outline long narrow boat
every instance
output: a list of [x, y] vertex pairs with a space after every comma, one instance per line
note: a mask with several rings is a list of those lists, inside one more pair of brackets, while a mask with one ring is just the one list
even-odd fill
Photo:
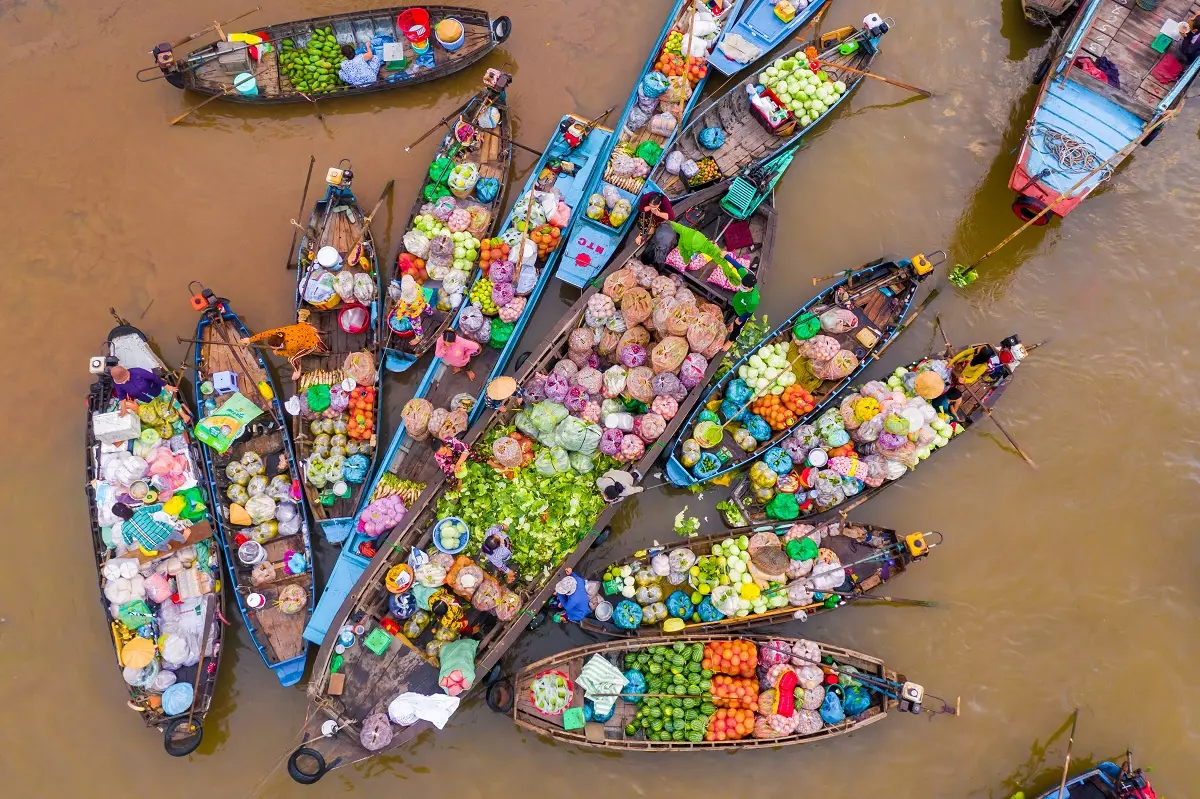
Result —
[[[480, 60], [511, 35], [511, 23], [506, 15], [492, 19], [486, 11], [456, 6], [402, 6], [330, 15], [277, 24], [229, 36], [218, 25], [173, 44], [157, 44], [152, 53], [163, 76], [174, 87], [211, 95], [221, 95], [225, 101], [253, 104], [306, 102], [315, 96], [324, 99], [352, 96], [415, 85], [448, 76]], [[300, 81], [299, 74], [316, 75], [306, 67], [315, 63], [329, 76], [336, 76], [338, 63], [344, 58], [337, 48], [348, 43], [360, 50], [370, 43], [378, 57], [386, 59], [384, 46], [390, 42], [403, 48], [403, 56], [383, 62], [375, 82], [355, 87], [336, 79], [327, 87]], [[461, 40], [445, 44], [429, 33], [445, 20], [457, 20], [461, 29]], [[222, 40], [177, 55], [173, 49], [216, 29]], [[407, 33], [416, 35], [420, 21], [411, 15], [425, 12], [424, 52], [418, 53]]]
[[207, 301], [196, 328], [195, 369], [194, 399], [202, 417], [222, 416], [227, 403], [235, 400], [252, 405], [260, 415], [251, 422], [249, 430], [221, 452], [207, 445], [202, 448], [218, 534], [233, 581], [238, 607], [256, 650], [284, 687], [296, 684], [303, 675], [308, 648], [301, 634], [312, 611], [316, 592], [308, 513], [296, 483], [298, 476], [291, 437], [275, 379], [260, 350], [240, 346], [238, 341], [251, 335], [226, 301], [205, 290], [199, 295]]
[[[1017, 195], [1011, 208], [1024, 221], [1035, 217], [1062, 194], [1071, 192], [1036, 224], [1047, 224], [1051, 215], [1066, 216], [1104, 182], [1135, 149], [1131, 146], [1140, 139], [1145, 147], [1161, 132], [1160, 119], [1178, 106], [1200, 70], [1200, 59], [1185, 66], [1176, 58], [1177, 48], [1174, 44], [1164, 53], [1153, 46], [1168, 19], [1187, 20], [1195, 13], [1193, 0], [1161, 0], [1149, 12], [1136, 2], [1117, 3], [1112, 0], [1084, 0], [1057, 47], [1038, 72], [1039, 94], [1008, 185]], [[1102, 58], [1119, 76], [1116, 81], [1096, 64]], [[1112, 163], [1088, 177], [1110, 158]]]
[[[803, 639], [745, 635], [731, 641], [726, 635], [700, 634], [601, 643], [572, 649], [524, 667], [513, 679], [513, 716], [517, 726], [550, 739], [579, 746], [615, 751], [671, 752], [758, 749], [813, 743], [850, 733], [885, 719], [890, 712], [921, 712], [907, 698], [924, 694], [924, 689], [887, 666], [881, 659], [845, 648]], [[798, 680], [791, 702], [775, 702], [783, 679]], [[753, 654], [744, 666], [740, 656], [733, 668], [720, 663], [723, 650]], [[643, 675], [638, 686], [603, 679], [634, 670]], [[602, 708], [618, 695], [607, 721], [596, 720], [597, 700]], [[830, 696], [838, 699], [839, 712], [843, 701], [856, 713], [833, 713]], [[755, 676], [754, 665], [774, 663], [761, 679]], [[826, 689], [828, 676], [839, 687]], [[727, 692], [739, 688], [745, 698]], [[584, 686], [601, 687], [589, 693]]]
[[[475, 259], [455, 258], [453, 252], [446, 253], [446, 264], [425, 279], [421, 287], [434, 295], [417, 327], [395, 313], [400, 296], [400, 279], [407, 272], [425, 270], [431, 258], [431, 225], [435, 220], [443, 226], [452, 221], [449, 229], [438, 231], [451, 250], [462, 246], [450, 236], [466, 233], [472, 236], [471, 243], [489, 238], [500, 223], [512, 160], [512, 125], [505, 92], [510, 76], [490, 69], [483, 89], [469, 100], [443, 139], [405, 225], [405, 242], [392, 265], [391, 277], [383, 282], [390, 291], [381, 332], [387, 370], [398, 372], [407, 370], [432, 348], [455, 318], [458, 305], [451, 305], [449, 294], [457, 294], [457, 303], [461, 305], [467, 284], [473, 283], [479, 269], [477, 250], [462, 248], [464, 256], [474, 252]], [[452, 194], [446, 183], [458, 180], [460, 172], [474, 182], [474, 188]]]
[[[399, 525], [378, 546], [379, 552], [341, 608], [321, 648], [308, 691], [313, 707], [303, 744], [290, 756], [289, 773], [299, 782], [314, 782], [334, 765], [347, 765], [409, 742], [433, 725], [425, 720], [394, 727], [386, 713], [400, 693], [436, 694], [439, 689], [438, 657], [445, 643], [434, 635], [428, 616], [405, 615], [405, 602], [393, 598], [408, 559], [418, 550], [436, 553], [445, 536], [435, 526], [453, 516], [474, 525], [458, 574], [478, 557], [486, 530], [472, 520], [481, 512], [510, 527], [513, 588], [500, 588], [496, 579], [477, 606], [457, 601], [480, 643], [474, 657], [475, 674], [482, 678], [514, 643], [551, 595], [564, 570], [577, 564], [621, 506], [603, 503], [591, 475], [580, 471], [578, 459], [564, 470], [561, 455], [527, 437], [522, 445], [510, 434], [537, 418], [576, 419], [571, 425], [595, 446], [599, 425], [588, 428], [581, 417], [567, 416], [565, 405], [541, 402], [539, 413], [503, 406], [466, 434], [465, 443], [474, 456], [463, 465], [453, 483], [440, 479], [430, 484]], [[673, 279], [638, 261], [644, 247], [630, 242], [599, 282], [587, 289], [547, 338], [543, 349], [528, 360], [515, 378], [532, 405], [571, 354], [582, 360], [582, 338], [597, 331], [588, 325], [616, 318], [615, 293], [633, 320], [634, 301], [651, 299], [638, 280], [657, 286], [662, 297], [670, 287], [676, 303], [688, 304], [682, 290], [688, 288], [694, 304], [731, 321], [729, 302], [709, 284], [687, 278]], [[760, 273], [770, 264], [777, 219], [771, 203], [763, 203], [750, 220], [750, 239], [761, 252]], [[696, 401], [717, 363], [714, 357], [697, 384], [676, 402], [679, 414], [645, 421], [641, 429], [649, 438], [653, 424], [662, 423], [659, 439], [668, 439]], [[722, 184], [681, 203], [681, 213], [718, 222], [716, 211], [728, 187]], [[624, 435], [618, 445], [629, 467], [644, 473], [659, 455], [658, 443], [645, 444]], [[347, 647], [341, 633], [346, 626], [362, 627], [366, 638]], [[486, 463], [496, 457], [511, 464], [515, 455], [523, 466], [493, 468]], [[533, 467], [529, 460], [540, 446], [541, 467]], [[470, 486], [500, 480], [498, 487], [485, 489]], [[601, 469], [614, 462], [607, 456], [597, 457]], [[722, 337], [717, 333], [709, 344], [720, 348]], [[601, 351], [613, 354], [605, 337]], [[483, 575], [475, 564], [466, 573]]]
[[[814, 424], [800, 426], [780, 446], [786, 457], [772, 468], [766, 461], [756, 463], [749, 474], [733, 486], [733, 500], [749, 525], [764, 524], [775, 518], [813, 523], [848, 513], [888, 487], [982, 419], [1010, 385], [1027, 352], [1017, 335], [1006, 338], [998, 348], [985, 343], [973, 345], [951, 356], [939, 352], [894, 371], [887, 384], [874, 380], [841, 398], [839, 405], [830, 405]], [[921, 378], [930, 371], [938, 378]], [[924, 390], [931, 385], [942, 394]], [[917, 387], [916, 380], [931, 381]]]
[[[854, 271], [806, 303], [758, 345], [743, 354], [711, 388], [669, 448], [666, 475], [674, 485], [685, 486], [711, 479], [751, 464], [780, 443], [798, 427], [816, 418], [843, 389], [850, 385], [903, 331], [919, 285], [932, 271], [935, 264], [921, 253], [910, 259], [879, 259]], [[762, 372], [776, 384], [790, 372], [802, 390], [783, 389], [782, 407], [768, 426], [770, 436], [758, 441], [749, 429], [762, 421], [760, 402], [770, 402], [771, 386], [755, 387], [745, 378]], [[825, 379], [817, 361], [805, 356], [815, 333], [830, 347], [819, 355], [831, 357], [834, 350], [847, 354], [846, 369], [844, 376]], [[723, 453], [718, 463], [695, 463], [702, 456], [694, 434], [702, 413], [706, 419], [715, 414], [720, 425], [720, 441], [704, 441], [703, 447]], [[784, 366], [776, 367], [760, 365], [766, 348], [783, 358]], [[829, 324], [818, 325], [823, 315], [829, 315]], [[753, 403], [742, 396], [752, 390]]]
[[[689, 633], [728, 633], [790, 622], [802, 611], [809, 616], [831, 611], [879, 592], [880, 587], [902, 573], [941, 543], [941, 533], [902, 534], [894, 529], [836, 519], [815, 526], [806, 524], [747, 527], [694, 537], [665, 546], [652, 546], [589, 574], [602, 584], [595, 603], [606, 602], [601, 613], [594, 612], [579, 623], [584, 630], [610, 637], [649, 637], [667, 634], [674, 626]], [[788, 566], [776, 575], [748, 572], [754, 577], [755, 595], [763, 598], [763, 604], [734, 615], [724, 615], [709, 602], [701, 615], [699, 609], [716, 585], [728, 585], [745, 569], [735, 568], [732, 577], [727, 564], [730, 550], [737, 547], [755, 563], [778, 559], [778, 552], [754, 558], [761, 546], [781, 551]], [[623, 628], [612, 621], [612, 608], [624, 598], [635, 600], [642, 609], [640, 624]], [[807, 560], [792, 560], [786, 556], [786, 543], [808, 537], [825, 552]], [[665, 601], [677, 590], [687, 597], [695, 615], [685, 617], [669, 614]], [[828, 585], [827, 594], [804, 581], [815, 578]], [[792, 597], [788, 589], [794, 581], [802, 583]], [[672, 574], [672, 564], [687, 567]], [[937, 540], [926, 543], [925, 536], [937, 535]]]
[[[1105, 760], [1095, 767], [1069, 777], [1065, 784], [1065, 792], [1060, 793], [1058, 786], [1040, 795], [1037, 799], [1156, 799], [1157, 795], [1149, 779], [1141, 769], [1134, 769], [1131, 764], [1132, 756], [1128, 754], [1126, 761], [1121, 765]], [[1012, 798], [1024, 797], [1023, 792]]]
[[[220, 620], [225, 591], [219, 550], [213, 545], [209, 511], [203, 500], [201, 457], [186, 420], [191, 417], [178, 400], [178, 382], [141, 331], [116, 316], [117, 324], [108, 334], [103, 355], [93, 359], [92, 372], [96, 379], [89, 390], [85, 445], [89, 514], [102, 608], [113, 638], [117, 664], [128, 692], [128, 706], [140, 714], [146, 725], [162, 731], [167, 754], [182, 757], [194, 751], [201, 743], [203, 722], [213, 702], [225, 636]], [[147, 552], [121, 534], [113, 508], [118, 502], [136, 509], [144, 506], [165, 512], [176, 495], [187, 503], [171, 517], [189, 522], [186, 546], [169, 541], [165, 549]], [[164, 378], [169, 390], [152, 401], [118, 400], [110, 370], [116, 367], [148, 370]]]
[[[734, 21], [726, 27], [708, 57], [708, 63], [723, 75], [730, 76], [746, 68], [753, 62], [786, 41], [796, 30], [819, 12], [826, 4], [826, 0], [800, 0], [790, 3], [781, 3], [777, 0], [745, 0], [742, 10]], [[793, 13], [790, 19], [780, 13], [782, 5], [788, 5]]]
[[[572, 227], [557, 276], [565, 282], [580, 288], [601, 272], [615, 254], [637, 216], [636, 207], [650, 169], [669, 149], [680, 126], [697, 103], [708, 76], [708, 66], [702, 58], [689, 64], [679, 54], [687, 39], [695, 37], [693, 24], [699, 15], [711, 15], [715, 1], [677, 0], [667, 22], [650, 54], [627, 103], [606, 155], [607, 167], [593, 176], [587, 195], [603, 199], [590, 216], [580, 217]], [[737, 3], [722, 3], [719, 16], [710, 20], [705, 16], [705, 29], [715, 29], [707, 39], [706, 47], [710, 49], [721, 29], [739, 10]], [[642, 93], [643, 87], [652, 84], [662, 85], [666, 72], [674, 73], [673, 85], [655, 99]]]
[[[344, 159], [345, 168], [330, 169], [325, 196], [315, 204], [297, 252], [297, 283], [295, 302], [298, 319], [305, 318], [319, 331], [324, 348], [300, 359], [301, 373], [291, 380], [302, 407], [309, 409], [309, 395], [321, 395], [322, 412], [338, 403], [340, 415], [331, 419], [333, 432], [316, 433], [310, 411], [292, 415], [293, 437], [303, 477], [302, 485], [314, 517], [326, 539], [335, 544], [346, 540], [368, 476], [373, 472], [382, 402], [382, 370], [377, 358], [382, 286], [375, 242], [365, 214], [352, 189], [353, 173]], [[348, 462], [366, 460], [365, 469], [359, 462], [340, 479], [331, 463], [338, 456]], [[345, 282], [354, 284], [348, 296], [343, 296]]]
[[[709, 100], [690, 116], [671, 148], [679, 158], [710, 166], [690, 181], [677, 170], [668, 172], [668, 159], [664, 157], [654, 168], [648, 180], [649, 184], [674, 200], [704, 185], [702, 180], [715, 181], [731, 177], [752, 164], [761, 162], [786, 149], [798, 148], [803, 138], [832, 114], [865, 80], [863, 76], [830, 66], [822, 67], [827, 79], [821, 82], [832, 86], [828, 103], [787, 94], [787, 79], [798, 80], [800, 76], [815, 75], [806, 67], [805, 50], [808, 46], [820, 47], [820, 61], [852, 68], [859, 71], [869, 71], [879, 52], [880, 39], [890, 26], [882, 24], [872, 29], [843, 28], [785, 51], [762, 71]], [[751, 104], [751, 92], [762, 103], [762, 97], [769, 97], [779, 110], [778, 115], [769, 122], [760, 109]], [[795, 102], [795, 109], [785, 104]], [[808, 103], [805, 110], [799, 103]]]
[[[330, 623], [373, 556], [378, 535], [368, 535], [357, 527], [368, 502], [403, 491], [407, 505], [440, 475], [427, 441], [414, 439], [403, 419], [379, 461], [387, 466], [376, 471], [357, 514], [353, 531], [340, 553], [305, 635], [317, 645], [325, 639]], [[412, 399], [428, 401], [433, 408], [447, 408], [455, 396], [466, 394], [474, 399], [468, 415], [468, 427], [484, 413], [483, 392], [490, 380], [504, 373], [528, 321], [532, 317], [563, 249], [559, 247], [536, 259], [538, 275], [508, 339], [499, 347], [485, 346], [471, 359], [474, 380], [464, 371], [455, 371], [439, 358], [433, 358]], [[519, 198], [513, 203], [513, 211], [520, 217], [532, 191], [553, 192], [574, 214], [582, 207], [588, 176], [602, 161], [600, 157], [612, 130], [596, 127], [575, 147], [564, 136], [572, 123], [585, 123], [581, 118], [567, 114], [531, 173]], [[515, 230], [513, 213], [506, 220], [502, 234]]]

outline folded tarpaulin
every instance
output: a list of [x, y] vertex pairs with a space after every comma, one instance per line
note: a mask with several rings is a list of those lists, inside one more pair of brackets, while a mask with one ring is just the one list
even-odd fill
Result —
[[395, 723], [406, 727], [420, 720], [429, 721], [439, 729], [443, 729], [451, 716], [457, 709], [460, 703], [459, 697], [440, 694], [428, 696], [413, 692], [406, 692], [397, 697], [388, 705], [388, 717]]
[[605, 716], [612, 708], [619, 693], [623, 690], [626, 682], [624, 675], [620, 670], [601, 655], [596, 654], [583, 665], [576, 684], [584, 688], [585, 697], [593, 701], [596, 716]]

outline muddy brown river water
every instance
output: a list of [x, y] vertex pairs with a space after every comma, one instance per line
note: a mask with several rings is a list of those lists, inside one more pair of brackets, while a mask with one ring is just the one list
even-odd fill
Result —
[[[1027, 343], [1044, 340], [996, 411], [1040, 468], [1027, 467], [992, 426], [981, 424], [953, 449], [859, 511], [856, 517], [908, 530], [940, 529], [947, 544], [890, 588], [896, 595], [935, 600], [939, 608], [854, 607], [789, 629], [881, 656], [940, 697], [962, 697], [962, 718], [896, 717], [851, 736], [808, 747], [715, 756], [608, 756], [527, 737], [475, 700], [444, 731], [392, 756], [334, 772], [312, 789], [294, 785], [278, 765], [305, 717], [303, 690], [280, 688], [235, 624], [203, 745], [192, 757], [174, 761], [128, 708], [98, 606], [82, 482], [86, 364], [109, 330], [111, 305], [155, 337], [169, 361], [178, 362], [195, 324], [185, 285], [196, 278], [230, 298], [252, 328], [282, 324], [292, 312], [293, 275], [283, 265], [310, 152], [322, 168], [351, 157], [360, 195], [370, 202], [393, 176], [397, 192], [375, 225], [391, 257], [436, 136], [406, 154], [403, 147], [475, 90], [481, 66], [427, 86], [328, 104], [321, 122], [305, 107], [265, 110], [212, 103], [176, 128], [165, 122], [199, 98], [133, 79], [151, 46], [247, 9], [231, 0], [171, 4], [146, 0], [0, 0], [0, 207], [5, 255], [3, 450], [0, 467], [5, 553], [0, 562], [0, 781], [13, 797], [436, 795], [450, 797], [751, 796], [996, 797], [1055, 783], [1072, 708], [1082, 708], [1074, 755], [1086, 764], [1133, 749], [1163, 796], [1199, 796], [1200, 706], [1192, 692], [1200, 644], [1196, 491], [1200, 418], [1196, 220], [1200, 208], [1195, 106], [1064, 223], [1026, 234], [985, 264], [977, 284], [957, 290], [938, 273], [943, 295], [887, 356], [898, 363], [928, 347], [935, 310], [956, 344], [1020, 334]], [[826, 28], [857, 22], [870, 10], [897, 18], [875, 69], [934, 90], [927, 101], [869, 81], [809, 144], [780, 185], [781, 232], [762, 308], [779, 321], [814, 292], [809, 279], [876, 258], [946, 248], [959, 262], [974, 260], [1015, 227], [1006, 180], [1034, 96], [1029, 81], [1046, 48], [1045, 31], [1024, 24], [1017, 0], [835, 0]], [[519, 140], [539, 150], [567, 109], [589, 116], [624, 102], [670, 6], [669, 0], [605, 3], [489, 0], [478, 4], [512, 17], [514, 34], [484, 62], [515, 73], [509, 96]], [[628, 503], [607, 552], [670, 537], [670, 520], [686, 501], [715, 528], [717, 491], [698, 498], [659, 489]], [[512, 666], [584, 639], [579, 633], [545, 628], [525, 638], [507, 660]], [[249, 24], [344, 11], [351, 3], [274, 0]], [[522, 348], [536, 344], [576, 295], [555, 285], [543, 302]], [[409, 396], [420, 373], [387, 385], [391, 408]], [[522, 180], [535, 157], [517, 153]]]

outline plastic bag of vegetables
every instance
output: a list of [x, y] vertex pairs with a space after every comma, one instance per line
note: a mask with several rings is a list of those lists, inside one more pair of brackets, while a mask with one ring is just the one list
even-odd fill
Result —
[[715, 454], [710, 452], [703, 452], [692, 469], [692, 474], [696, 479], [701, 481], [706, 480], [714, 476], [719, 470], [721, 466], [721, 462]]
[[539, 474], [547, 477], [556, 475], [571, 470], [571, 465], [568, 451], [560, 447], [551, 447], [542, 450], [535, 459], [534, 465]]
[[603, 454], [614, 457], [619, 455], [624, 434], [621, 430], [614, 428], [609, 428], [604, 431], [601, 437], [600, 446], [600, 450]]
[[[605, 279], [602, 292], [616, 302], [621, 302], [626, 292], [638, 286], [636, 274], [628, 269], [621, 269], [612, 273]], [[632, 327], [634, 323], [630, 323], [626, 320], [628, 326]]]
[[641, 366], [628, 370], [625, 392], [634, 399], [647, 403], [652, 402], [654, 396], [652, 384], [654, 373], [650, 367]]
[[765, 453], [763, 461], [771, 470], [780, 475], [789, 473], [793, 467], [793, 461], [791, 456], [782, 447], [773, 447]]
[[624, 291], [620, 299], [621, 312], [626, 324], [630, 327], [640, 324], [650, 318], [654, 305], [654, 301], [649, 292], [636, 284], [636, 276], [627, 270], [623, 270], [633, 278], [635, 285]]
[[747, 413], [743, 420], [743, 427], [759, 442], [770, 440], [771, 436], [771, 429], [768, 423], [757, 414]]
[[859, 360], [856, 355], [848, 350], [841, 349], [829, 359], [824, 361], [818, 361], [814, 360], [810, 367], [813, 374], [823, 380], [840, 380], [851, 374], [859, 366]]
[[746, 381], [739, 377], [730, 381], [726, 388], [725, 397], [740, 406], [747, 404], [753, 398], [753, 390]]
[[635, 602], [629, 599], [623, 599], [614, 609], [612, 619], [613, 623], [618, 627], [622, 629], [632, 630], [637, 628], [641, 623], [643, 616], [642, 608]]
[[796, 519], [799, 515], [799, 509], [795, 494], [779, 493], [765, 505], [765, 512], [769, 518], [786, 521]]
[[593, 455], [597, 451], [603, 431], [599, 426], [573, 416], [567, 416], [558, 423], [556, 430], [555, 438], [559, 446], [570, 452], [580, 452], [587, 456]]
[[656, 396], [668, 396], [679, 402], [687, 397], [687, 390], [672, 371], [663, 371], [655, 374], [652, 380], [652, 390]]

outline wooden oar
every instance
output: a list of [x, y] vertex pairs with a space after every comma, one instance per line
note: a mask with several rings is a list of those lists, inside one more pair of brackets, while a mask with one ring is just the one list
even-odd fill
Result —
[[394, 186], [394, 179], [390, 179], [383, 190], [376, 204], [372, 209], [370, 213], [363, 218], [363, 223], [362, 227], [363, 233], [358, 240], [347, 252], [347, 256], [351, 255], [356, 249], [364, 243], [367, 234], [371, 223], [375, 215], [383, 204], [392, 191]]
[[914, 93], [927, 98], [933, 97], [933, 93], [927, 90], [904, 83], [873, 73], [856, 69], [851, 67], [822, 60], [819, 58], [812, 58], [811, 60], [824, 67], [841, 70], [877, 80]]
[[204, 655], [209, 639], [209, 634], [212, 624], [211, 613], [214, 597], [210, 594], [205, 601], [204, 627], [198, 661], [196, 668], [196, 674], [193, 685], [193, 697], [187, 720], [190, 733], [194, 714], [195, 706], [199, 700], [199, 685], [201, 677], [204, 673]]
[[318, 119], [323, 121], [324, 117], [320, 110], [319, 105], [316, 99], [303, 92], [296, 90], [305, 100], [312, 104]]
[[[979, 405], [987, 416], [991, 420], [1026, 463], [1036, 470], [1039, 468], [1025, 452], [994, 415], [991, 410], [973, 390], [973, 384], [962, 384], [966, 391]], [[945, 341], [948, 351], [953, 351], [953, 346], [940, 323], [940, 315], [935, 324]]]
[[1069, 772], [1069, 769], [1072, 755], [1073, 741], [1078, 719], [1079, 709], [1076, 708], [1073, 715], [1071, 730], [1069, 737], [1067, 751], [1061, 780], [1057, 796], [1061, 799], [1064, 795]]
[[448, 122], [451, 119], [455, 117], [463, 111], [475, 98], [473, 96], [462, 105], [444, 117], [417, 139], [403, 149], [407, 153], [415, 146], [427, 138]]
[[222, 98], [232, 93], [227, 87], [221, 87], [221, 93], [215, 94], [198, 104], [193, 106], [183, 113], [169, 120], [169, 125], [175, 125], [209, 103]]
[[896, 332], [893, 335], [874, 355], [874, 359], [878, 360], [890, 345], [899, 338], [899, 334], [908, 329], [940, 293], [940, 289], [934, 289], [925, 298], [913, 311], [907, 320], [898, 325]]
[[[309, 189], [312, 173], [315, 163], [315, 155], [310, 155], [310, 161], [297, 217], [302, 215], [306, 205], [307, 193]], [[296, 234], [294, 231], [292, 237], [289, 247], [289, 253], [285, 262], [286, 268], [289, 270], [297, 268], [296, 247]]]
[[272, 351], [274, 349], [268, 345], [264, 345], [255, 343], [245, 344], [238, 342], [232, 343], [228, 343], [221, 341], [213, 341], [187, 338], [180, 336], [176, 337], [178, 343], [184, 343], [205, 345], [250, 348]]
[[[217, 22], [201, 30], [171, 44], [172, 48], [178, 47], [215, 30], [221, 31], [222, 26], [227, 26], [243, 18], [261, 10], [261, 5], [256, 7], [233, 18], [223, 23]], [[225, 39], [224, 34], [221, 39]]]

